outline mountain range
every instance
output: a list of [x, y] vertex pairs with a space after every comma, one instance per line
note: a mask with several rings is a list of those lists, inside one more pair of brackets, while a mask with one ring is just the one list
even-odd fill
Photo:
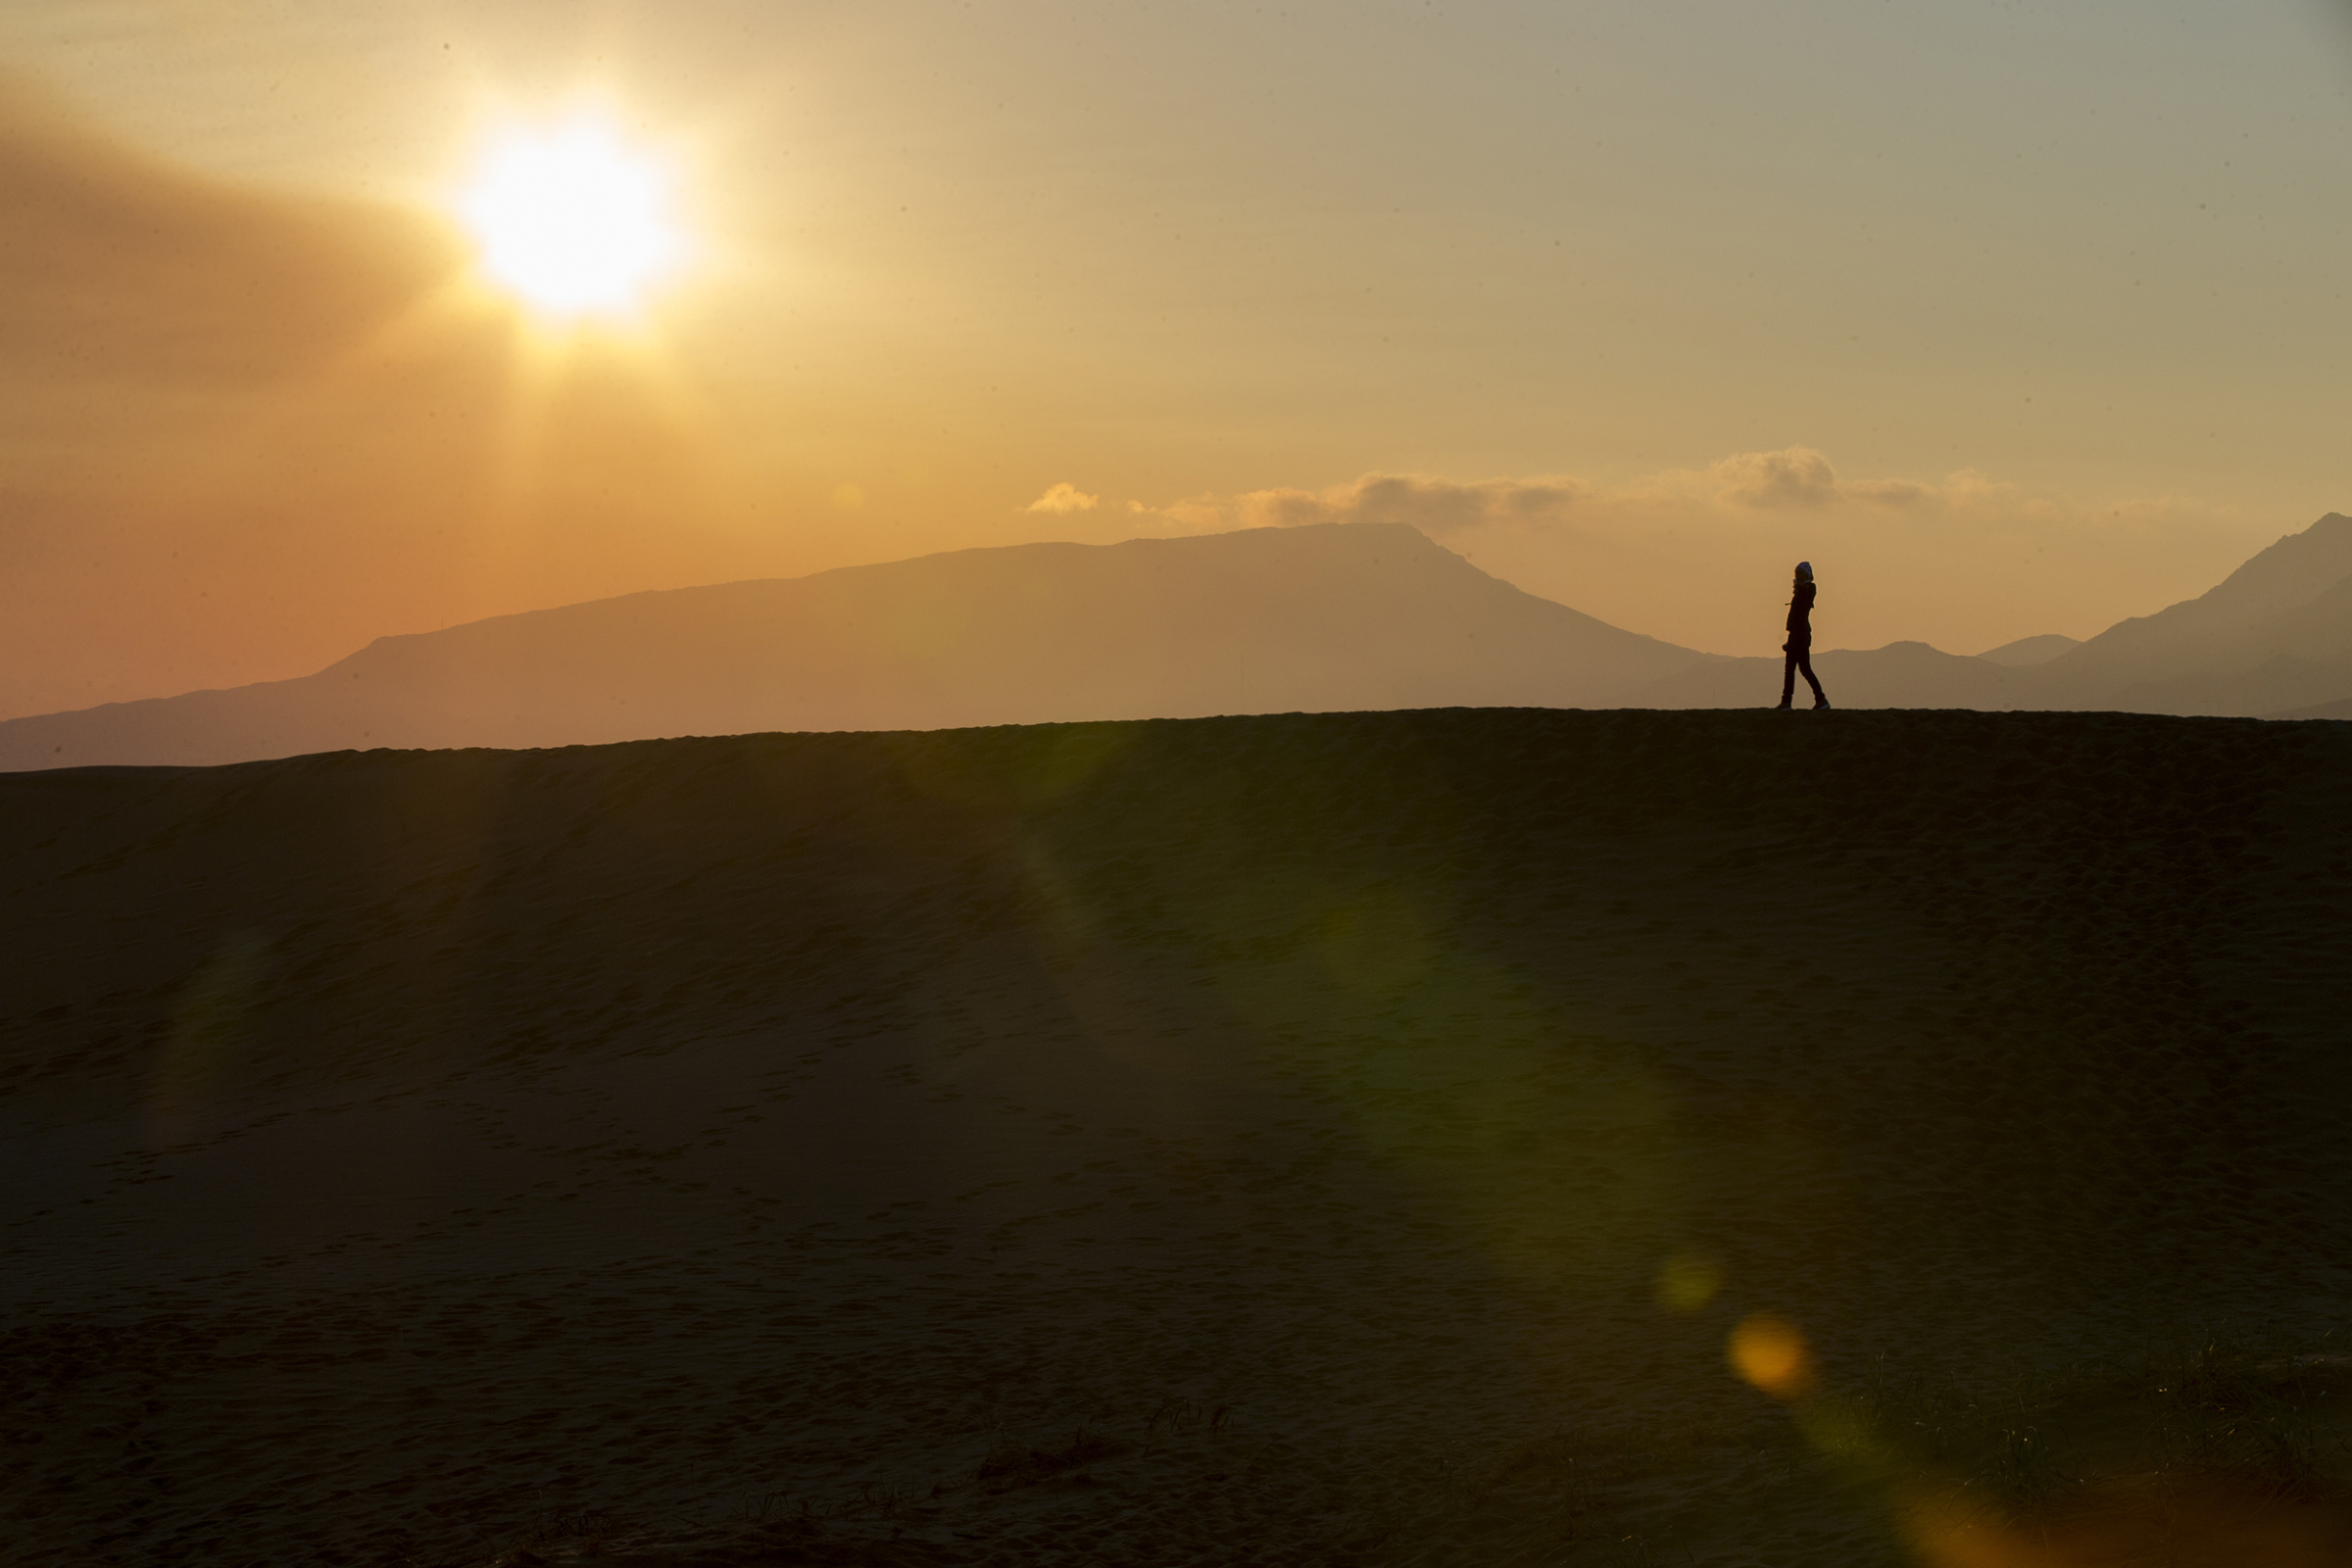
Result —
[[[1331, 524], [1102, 545], [1037, 544], [971, 550], [781, 579], [636, 594], [381, 639], [311, 676], [0, 722], [0, 770], [109, 764], [199, 765], [345, 749], [564, 746], [684, 734], [939, 728], [1091, 719], [1443, 707], [1728, 708], [1767, 706], [1778, 697], [1780, 661], [1708, 655], [1621, 629], [1494, 578], [1404, 524]], [[1914, 642], [1817, 654], [1815, 666], [1839, 707], [2084, 710], [2291, 717], [2352, 717], [2352, 518], [2333, 513], [2264, 550], [2206, 594], [2078, 642], [2052, 634], [1963, 657]]]

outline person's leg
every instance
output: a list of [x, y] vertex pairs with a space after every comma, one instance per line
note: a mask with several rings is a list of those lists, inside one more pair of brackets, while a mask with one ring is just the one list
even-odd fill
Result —
[[1784, 686], [1778, 707], [1783, 708], [1790, 707], [1799, 654], [1792, 645], [1786, 650], [1784, 676]]
[[1800, 670], [1812, 692], [1817, 707], [1828, 707], [1826, 696], [1810, 664], [1809, 645], [1796, 651], [1792, 656], [1796, 668]]

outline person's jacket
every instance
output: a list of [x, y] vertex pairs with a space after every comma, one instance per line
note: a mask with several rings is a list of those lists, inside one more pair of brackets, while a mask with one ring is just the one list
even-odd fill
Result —
[[1796, 585], [1788, 610], [1787, 626], [1790, 642], [1809, 645], [1811, 638], [1810, 613], [1816, 595], [1816, 585], [1809, 580]]

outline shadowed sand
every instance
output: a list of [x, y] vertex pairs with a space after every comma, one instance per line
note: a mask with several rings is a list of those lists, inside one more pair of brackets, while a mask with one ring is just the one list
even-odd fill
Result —
[[[2321, 1346], [2352, 1283], [2343, 986], [2352, 969], [2352, 732], [2339, 725], [2070, 714], [1481, 711], [1206, 719], [911, 734], [766, 735], [556, 751], [342, 754], [203, 770], [82, 770], [0, 777], [7, 931], [0, 1525], [17, 1562], [1883, 1562], [1971, 1536], [1831, 1419], [1888, 1422], [1890, 1378], [2006, 1389], [2042, 1367], [2154, 1353], [2185, 1323]], [[1785, 1407], [1726, 1368], [1726, 1337], [1755, 1312], [1797, 1326], [1816, 1396]]]

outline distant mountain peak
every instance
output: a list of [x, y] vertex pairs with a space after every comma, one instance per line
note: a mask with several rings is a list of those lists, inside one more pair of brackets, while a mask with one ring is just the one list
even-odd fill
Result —
[[1497, 579], [1405, 523], [1354, 523], [1128, 540], [1102, 545], [1050, 542], [964, 550], [812, 574], [639, 593], [379, 639], [324, 671], [299, 679], [0, 723], [0, 769], [102, 763], [208, 763], [360, 747], [545, 747], [685, 735], [785, 730], [904, 729], [1279, 711], [1450, 707], [1600, 707], [1624, 702], [1649, 681], [1711, 657], [1621, 629]]
[[2046, 633], [2014, 640], [1975, 656], [1987, 662], [2013, 668], [2030, 667], [2044, 663], [2081, 645], [2080, 639], [2056, 633]]
[[2331, 512], [2301, 532], [2285, 535], [2254, 556], [2208, 592], [2146, 616], [2128, 618], [2063, 655], [2046, 666], [2056, 678], [2107, 679], [2126, 674], [2138, 681], [2169, 679], [2204, 671], [2219, 662], [2254, 662], [2231, 650], [2264, 626], [2325, 597], [2352, 576], [2352, 517]]
[[2208, 593], [2188, 604], [2208, 603], [2264, 613], [2276, 613], [2314, 600], [2352, 572], [2352, 517], [2330, 512], [2302, 532], [2284, 535], [2250, 559]]

